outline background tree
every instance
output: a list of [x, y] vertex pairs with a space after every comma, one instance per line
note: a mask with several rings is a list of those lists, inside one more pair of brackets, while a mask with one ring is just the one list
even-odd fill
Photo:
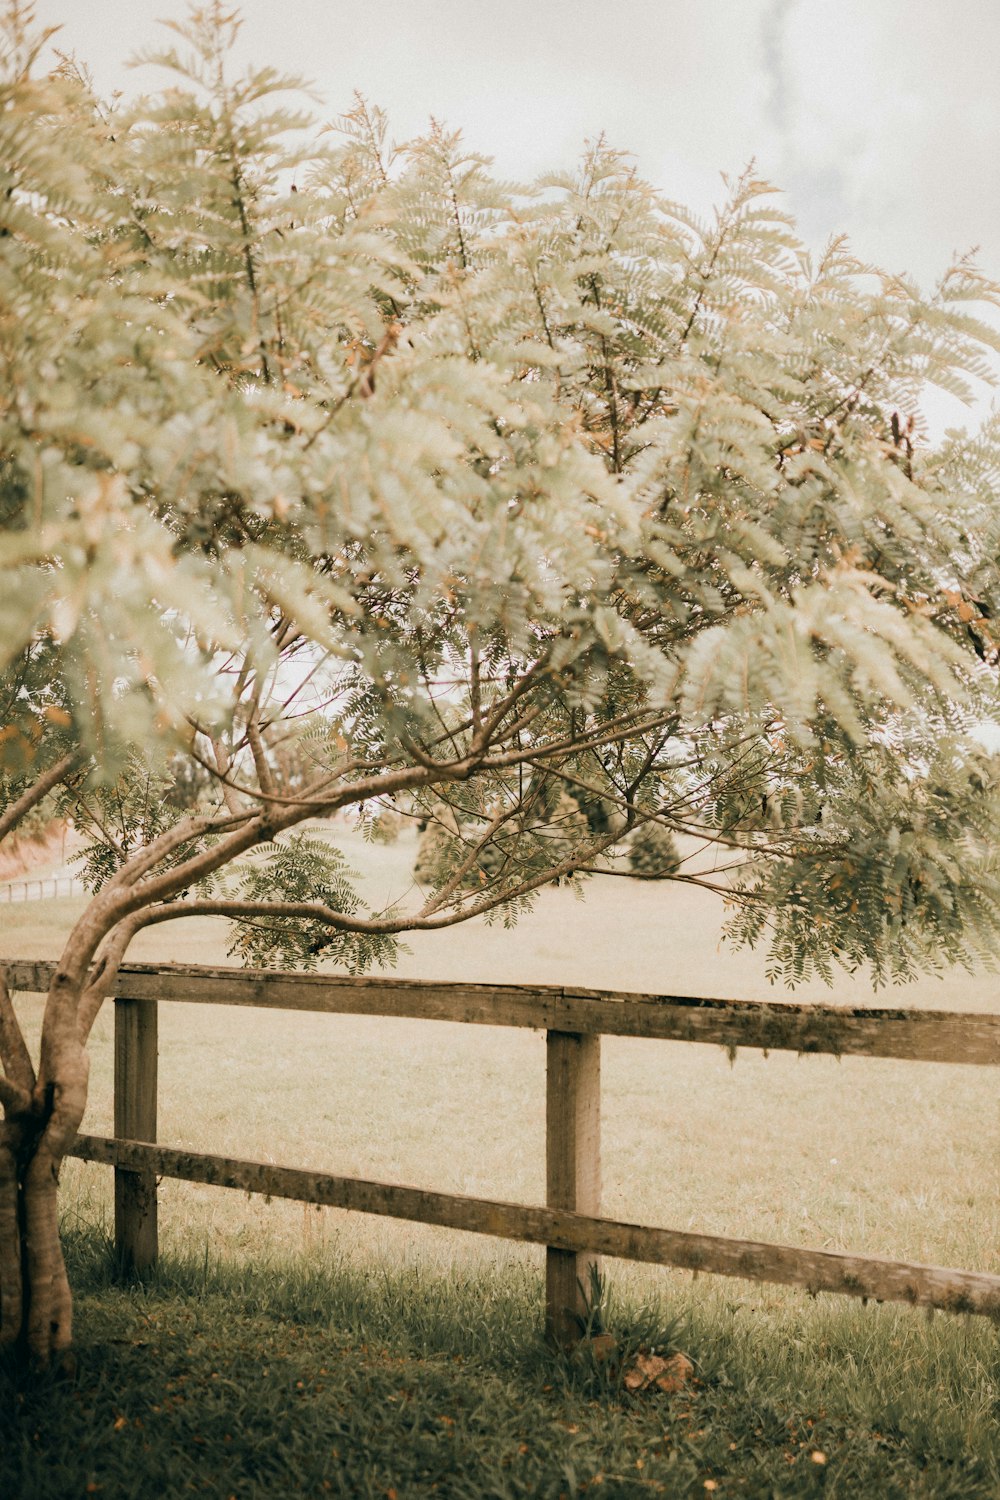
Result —
[[[217, 3], [192, 11], [159, 61], [174, 71], [174, 87], [109, 113], [72, 62], [44, 76], [29, 7], [7, 9], [0, 94], [0, 704], [0, 836], [54, 791], [88, 835], [89, 902], [64, 938], [34, 1059], [1, 986], [0, 1336], [45, 1362], [71, 1346], [71, 1298], [57, 1238], [57, 1173], [86, 1109], [88, 1033], [133, 935], [144, 926], [198, 913], [230, 918], [235, 951], [255, 964], [391, 963], [396, 935], [495, 912], [512, 921], [553, 878], [581, 882], [638, 828], [696, 837], [721, 852], [710, 874], [665, 859], [662, 874], [716, 888], [734, 905], [737, 938], [770, 937], [775, 971], [792, 978], [867, 961], [878, 979], [992, 951], [997, 925], [995, 776], [967, 728], [994, 713], [997, 424], [929, 446], [918, 407], [926, 381], [966, 395], [968, 377], [990, 377], [995, 336], [972, 310], [1000, 293], [964, 261], [931, 294], [856, 262], [840, 240], [815, 261], [750, 172], [707, 224], [661, 197], [603, 140], [587, 148], [579, 170], [514, 189], [441, 125], [403, 147], [390, 146], [385, 117], [362, 100], [307, 148], [307, 119], [280, 104], [293, 82], [262, 68], [234, 78], [225, 59], [237, 22]], [[435, 820], [442, 855], [396, 906], [367, 910], [332, 840], [307, 827], [349, 807], [369, 818], [391, 806]]]

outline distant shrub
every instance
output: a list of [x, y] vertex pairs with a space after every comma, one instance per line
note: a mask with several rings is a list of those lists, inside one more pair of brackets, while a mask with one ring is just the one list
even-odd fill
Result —
[[390, 808], [381, 808], [370, 824], [370, 837], [373, 842], [390, 845], [396, 843], [404, 826], [405, 819], [401, 814]]
[[635, 874], [647, 877], [666, 876], [674, 873], [682, 861], [673, 833], [655, 823], [647, 823], [640, 826], [633, 834], [628, 843], [628, 861], [630, 870]]

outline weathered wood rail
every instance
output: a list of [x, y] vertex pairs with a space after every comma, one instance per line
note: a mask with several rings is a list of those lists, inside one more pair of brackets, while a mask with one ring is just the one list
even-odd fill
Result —
[[[600, 1217], [600, 1036], [615, 1035], [711, 1043], [725, 1046], [985, 1065], [1000, 1065], [1000, 1015], [650, 996], [551, 986], [498, 986], [242, 971], [186, 966], [123, 966], [115, 984], [115, 1138], [79, 1136], [73, 1155], [115, 1167], [116, 1242], [123, 1263], [142, 1270], [157, 1254], [156, 1177], [165, 1176], [547, 1245], [547, 1323], [551, 1337], [565, 1345], [575, 1339], [591, 1262], [605, 1255], [862, 1297], [1000, 1317], [1000, 1275], [628, 1224]], [[531, 1207], [174, 1149], [156, 1144], [157, 1008], [160, 1002], [191, 1002], [527, 1027], [547, 1031], [546, 1207]], [[3, 965], [14, 990], [45, 992], [53, 964], [15, 961]]]

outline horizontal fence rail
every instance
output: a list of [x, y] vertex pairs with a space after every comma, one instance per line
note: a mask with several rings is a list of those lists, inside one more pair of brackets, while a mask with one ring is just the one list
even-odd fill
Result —
[[[116, 1241], [124, 1262], [141, 1269], [156, 1260], [156, 1178], [164, 1176], [546, 1245], [546, 1315], [550, 1337], [567, 1346], [577, 1337], [590, 1266], [603, 1255], [886, 1301], [1000, 1317], [1000, 1275], [629, 1224], [600, 1217], [600, 1035], [613, 1035], [814, 1053], [970, 1064], [1000, 1064], [1000, 1015], [646, 995], [552, 986], [510, 986], [355, 978], [185, 966], [123, 965], [115, 983], [115, 1138], [79, 1135], [72, 1155], [115, 1167]], [[547, 1032], [546, 1207], [533, 1207], [174, 1149], [156, 1144], [157, 1011], [159, 1002], [187, 1002], [525, 1027]], [[44, 993], [56, 967], [46, 962], [10, 961], [3, 965], [11, 989]]]
[[[515, 986], [378, 979], [187, 966], [134, 964], [122, 967], [111, 994], [137, 1000], [233, 1005], [339, 1014], [373, 1015], [703, 1043], [814, 1054], [853, 1055], [970, 1064], [1000, 1064], [1000, 1015], [699, 998], [547, 986]], [[12, 989], [45, 993], [56, 967], [50, 962], [9, 961], [3, 965]]]
[[803, 1287], [812, 1294], [825, 1290], [880, 1301], [893, 1300], [956, 1312], [980, 1313], [1000, 1319], [1000, 1276], [837, 1252], [808, 1250], [762, 1242], [644, 1226], [566, 1211], [431, 1191], [300, 1169], [81, 1135], [72, 1154], [83, 1160], [210, 1185], [549, 1246], [565, 1252], [590, 1252], [635, 1261]]

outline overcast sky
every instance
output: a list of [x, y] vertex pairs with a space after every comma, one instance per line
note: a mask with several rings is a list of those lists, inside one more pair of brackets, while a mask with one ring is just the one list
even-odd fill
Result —
[[[463, 130], [470, 144], [494, 157], [500, 173], [520, 179], [573, 162], [585, 139], [605, 130], [612, 143], [635, 153], [642, 172], [669, 196], [705, 210], [720, 198], [720, 172], [738, 173], [750, 158], [781, 188], [806, 240], [818, 246], [832, 233], [847, 232], [858, 253], [895, 271], [910, 271], [926, 285], [946, 267], [953, 253], [978, 246], [983, 267], [1000, 279], [1000, 0], [647, 0], [644, 5], [609, 6], [605, 0], [377, 0], [244, 0], [239, 56], [306, 76], [320, 90], [329, 117], [346, 107], [355, 88], [388, 110], [398, 140], [422, 131], [430, 113]], [[65, 27], [57, 43], [90, 65], [100, 91], [150, 89], [158, 75], [123, 66], [133, 52], [167, 37], [156, 18], [185, 14], [184, 0], [35, 0], [38, 21]]]
[[[612, 8], [603, 0], [378, 0], [244, 0], [241, 55], [310, 77], [335, 114], [358, 88], [389, 111], [398, 138], [421, 131], [431, 113], [464, 130], [471, 144], [493, 156], [501, 172], [521, 178], [573, 160], [585, 138], [604, 130], [615, 144], [635, 152], [643, 172], [666, 193], [701, 208], [719, 198], [719, 172], [737, 173], [751, 156], [784, 193], [810, 241], [846, 230], [860, 253], [928, 280], [942, 270], [952, 252], [978, 244], [987, 269], [1000, 276], [1000, 0], [654, 0]], [[148, 88], [156, 75], [122, 66], [131, 53], [165, 35], [156, 18], [185, 13], [181, 0], [36, 0], [39, 22], [64, 25], [60, 44], [90, 64], [100, 90]]]

